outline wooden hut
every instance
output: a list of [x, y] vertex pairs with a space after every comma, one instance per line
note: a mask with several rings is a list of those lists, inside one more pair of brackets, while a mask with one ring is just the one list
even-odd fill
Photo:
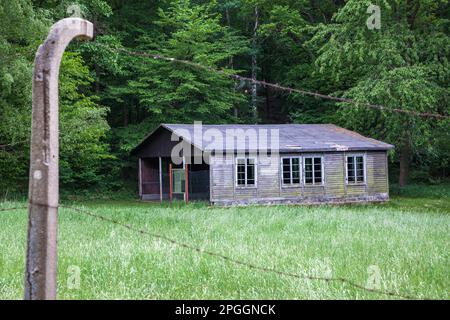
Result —
[[[213, 204], [223, 205], [261, 203], [332, 203], [374, 201], [385, 201], [389, 199], [388, 170], [387, 152], [394, 146], [361, 135], [334, 125], [289, 124], [277, 125], [210, 125], [188, 124], [162, 124], [142, 141], [131, 153], [139, 158], [139, 195], [142, 200], [206, 200]], [[250, 141], [256, 135], [257, 143]]]

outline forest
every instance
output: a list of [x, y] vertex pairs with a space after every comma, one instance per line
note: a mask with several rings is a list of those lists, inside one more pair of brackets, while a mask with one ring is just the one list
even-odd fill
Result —
[[[0, 195], [25, 194], [28, 186], [29, 150], [31, 123], [31, 93], [33, 62], [37, 48], [45, 39], [52, 24], [65, 17], [80, 16], [94, 23], [96, 38], [90, 42], [75, 42], [67, 49], [62, 62], [60, 79], [60, 177], [62, 190], [66, 193], [96, 193], [135, 192], [137, 162], [129, 153], [159, 123], [190, 123], [201, 120], [206, 124], [246, 123], [333, 123], [394, 145], [395, 149], [389, 153], [391, 182], [401, 187], [411, 183], [436, 184], [450, 180], [450, 64], [450, 10], [447, 0], [148, 0], [0, 0]], [[227, 73], [326, 95], [351, 99], [357, 103], [339, 102], [226, 77]], [[194, 62], [206, 68], [145, 57], [145, 53]], [[367, 9], [374, 5], [380, 10], [378, 26], [370, 29], [368, 22], [372, 13]], [[364, 107], [366, 103], [385, 106], [382, 110]], [[420, 115], [424, 113], [443, 115], [442, 119]]]

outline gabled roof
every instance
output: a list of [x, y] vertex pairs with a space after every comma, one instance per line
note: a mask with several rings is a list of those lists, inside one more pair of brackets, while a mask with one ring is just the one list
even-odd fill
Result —
[[[301, 152], [344, 151], [387, 150], [394, 148], [394, 146], [377, 140], [365, 137], [357, 133], [337, 126], [332, 124], [280, 124], [258, 125], [240, 125], [235, 124], [223, 125], [201, 125], [201, 130], [194, 131], [194, 124], [161, 124], [158, 128], [145, 138], [134, 150], [134, 152], [147, 142], [158, 129], [165, 128], [203, 151], [225, 151], [232, 150], [237, 151], [278, 150], [280, 153]], [[226, 137], [230, 137], [233, 133], [243, 140], [236, 139], [232, 145]], [[209, 139], [205, 137], [221, 135], [224, 139]], [[254, 144], [249, 136], [255, 137], [254, 132], [259, 143]], [[261, 143], [260, 135], [266, 136], [267, 143]], [[278, 142], [271, 139], [278, 135]], [[198, 138], [204, 137], [203, 142]]]

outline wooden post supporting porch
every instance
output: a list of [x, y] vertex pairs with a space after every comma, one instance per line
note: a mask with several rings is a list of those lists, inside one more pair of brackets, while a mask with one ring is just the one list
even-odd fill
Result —
[[159, 157], [159, 181], [160, 201], [162, 204], [163, 200], [163, 194], [162, 177], [162, 159], [163, 158]]

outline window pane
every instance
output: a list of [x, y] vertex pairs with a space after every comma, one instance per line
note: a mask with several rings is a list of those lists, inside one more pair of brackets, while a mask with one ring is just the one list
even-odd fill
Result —
[[237, 162], [237, 184], [240, 185], [245, 185], [245, 159], [238, 159]]
[[291, 183], [290, 174], [289, 172], [285, 172], [284, 174], [283, 172], [283, 183], [288, 184], [290, 184]]
[[314, 158], [314, 164], [317, 165], [321, 165], [321, 158]]
[[255, 184], [255, 180], [251, 179], [248, 179], [247, 181], [247, 185], [254, 185]]
[[312, 158], [305, 158], [305, 171], [312, 171], [312, 166], [313, 168], [312, 162]]
[[362, 163], [358, 163], [356, 167], [357, 169], [363, 171], [364, 167], [364, 164]]
[[245, 172], [239, 172], [238, 170], [238, 185], [245, 185]]
[[298, 167], [300, 163], [300, 158], [292, 158], [292, 164], [293, 166], [297, 166]]
[[[359, 164], [357, 160], [358, 166], [357, 164], [356, 179], [359, 182], [364, 182], [364, 166], [363, 162], [360, 163]], [[362, 157], [358, 157], [361, 158], [362, 160]]]
[[255, 159], [247, 159], [247, 164], [250, 165], [254, 165], [255, 163]]
[[255, 169], [254, 165], [248, 165], [247, 168], [247, 179], [253, 179], [254, 181], [255, 177]]
[[321, 170], [315, 170], [314, 175], [314, 179], [315, 183], [321, 183], [322, 181], [322, 175]]
[[305, 183], [307, 184], [311, 184], [313, 181], [312, 171], [305, 171]]
[[355, 158], [353, 157], [347, 157], [347, 169], [348, 181], [354, 181], [355, 173]]
[[291, 159], [289, 158], [284, 158], [282, 159], [283, 165], [283, 183], [286, 184], [291, 184], [291, 167], [290, 162], [291, 164]]
[[356, 178], [355, 175], [355, 157], [347, 157], [347, 179], [348, 183], [355, 183]]

